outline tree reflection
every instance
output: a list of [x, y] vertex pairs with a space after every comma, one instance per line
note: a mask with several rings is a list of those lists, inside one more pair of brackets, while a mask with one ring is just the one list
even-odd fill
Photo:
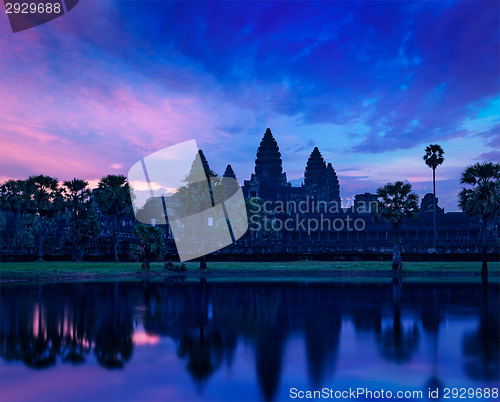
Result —
[[[10, 288], [3, 289], [0, 340], [2, 357], [8, 361], [22, 360], [27, 366], [40, 369], [47, 368], [55, 364], [59, 356], [62, 363], [79, 364], [85, 362], [92, 344], [98, 361], [105, 368], [120, 368], [131, 357], [133, 345], [132, 340], [132, 316], [126, 297], [118, 295], [116, 291], [107, 293], [89, 292], [79, 284], [66, 286], [47, 285], [33, 289], [28, 287]], [[95, 306], [99, 306], [98, 314]]]
[[[444, 385], [440, 378], [438, 376], [438, 350], [439, 328], [442, 320], [440, 307], [438, 303], [438, 299], [435, 288], [432, 292], [430, 307], [422, 311], [421, 318], [422, 327], [425, 333], [431, 337], [432, 347], [432, 368], [431, 377], [425, 382], [425, 390], [431, 389], [434, 390], [438, 388], [442, 389]], [[438, 394], [440, 400], [443, 394]]]
[[[464, 284], [427, 285], [405, 284], [403, 294], [401, 280], [396, 277], [391, 284], [226, 283], [203, 280], [198, 282], [158, 282], [63, 284], [28, 286], [4, 286], [0, 295], [0, 354], [5, 361], [20, 361], [29, 367], [44, 369], [58, 364], [83, 364], [93, 358], [105, 369], [121, 369], [132, 359], [134, 327], [140, 325], [148, 335], [170, 338], [174, 341], [178, 358], [184, 361], [184, 365], [198, 391], [202, 393], [213, 375], [224, 366], [230, 368], [239, 344], [249, 345], [254, 355], [257, 384], [263, 399], [272, 400], [279, 396], [285, 356], [297, 357], [291, 345], [302, 345], [295, 338], [304, 339], [305, 365], [311, 389], [320, 389], [328, 384], [335, 373], [340, 347], [343, 320], [351, 320], [357, 333], [374, 344], [382, 358], [400, 364], [410, 362], [419, 345], [419, 324], [432, 343], [432, 367], [426, 387], [440, 387], [438, 353], [440, 330], [446, 309], [467, 303], [478, 308], [478, 329], [463, 336], [464, 371], [472, 380], [493, 381], [499, 377], [499, 311], [498, 289], [492, 286], [483, 290]], [[385, 325], [381, 317], [389, 308], [393, 318]], [[412, 322], [402, 313], [411, 309]]]
[[112, 296], [104, 298], [100, 303], [99, 308], [99, 313], [97, 317], [96, 331], [94, 352], [99, 363], [103, 366], [109, 369], [122, 368], [132, 355], [133, 346], [132, 335], [133, 329], [132, 320], [132, 316], [128, 298], [118, 293], [118, 284], [115, 283]]
[[70, 315], [69, 320], [70, 330], [66, 332], [63, 341], [62, 362], [69, 363], [74, 365], [83, 363], [86, 361], [86, 357], [90, 352], [90, 343], [88, 342], [86, 334], [88, 330], [85, 324], [86, 323], [85, 310], [82, 305], [81, 297], [75, 299], [75, 305], [73, 310]]
[[393, 311], [393, 321], [391, 326], [383, 330], [379, 338], [379, 350], [381, 355], [388, 360], [400, 364], [407, 362], [411, 359], [418, 346], [419, 340], [419, 336], [418, 329], [414, 322], [410, 329], [403, 329], [401, 317], [401, 296], [402, 284], [400, 278], [393, 278], [393, 285], [394, 300]]
[[478, 328], [474, 331], [466, 333], [463, 338], [463, 354], [465, 359], [464, 368], [467, 375], [474, 380], [498, 381], [500, 377], [500, 364], [499, 341], [500, 337], [499, 322], [499, 304], [498, 291], [492, 291], [484, 281], [482, 291], [482, 296], [480, 299], [480, 306], [479, 323]]

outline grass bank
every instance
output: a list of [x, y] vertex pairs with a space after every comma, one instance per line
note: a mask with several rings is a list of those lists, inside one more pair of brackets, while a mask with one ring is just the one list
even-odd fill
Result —
[[[90, 262], [41, 262], [0, 263], [0, 283], [15, 282], [106, 280], [141, 280], [145, 278], [152, 280], [161, 280], [181, 276], [186, 279], [196, 279], [203, 277], [213, 280], [267, 280], [271, 281], [290, 280], [335, 281], [348, 280], [372, 281], [381, 278], [390, 278], [394, 276], [390, 262], [384, 261], [363, 261], [329, 262], [307, 261], [285, 262], [210, 262], [206, 271], [199, 270], [199, 263], [192, 262], [186, 264], [186, 271], [181, 273], [164, 270], [164, 263], [152, 263], [150, 272], [142, 272], [140, 263]], [[479, 262], [405, 262], [400, 276], [409, 280], [442, 281], [477, 281], [481, 266]], [[489, 263], [490, 280], [498, 283], [500, 276], [500, 263]]]

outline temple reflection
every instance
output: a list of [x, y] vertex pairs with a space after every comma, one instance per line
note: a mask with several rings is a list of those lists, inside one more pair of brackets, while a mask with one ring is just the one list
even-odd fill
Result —
[[499, 381], [499, 307], [498, 288], [464, 284], [428, 284], [424, 287], [396, 279], [392, 282], [371, 284], [240, 283], [182, 282], [51, 284], [31, 286], [2, 286], [1, 303], [0, 355], [5, 362], [21, 361], [30, 368], [45, 369], [58, 364], [82, 365], [92, 360], [106, 369], [122, 369], [133, 359], [134, 348], [143, 345], [156, 345], [163, 337], [174, 341], [178, 360], [182, 361], [200, 395], [214, 374], [223, 367], [232, 369], [238, 344], [252, 349], [256, 377], [262, 398], [268, 400], [277, 399], [287, 355], [297, 353], [297, 339], [301, 340], [309, 385], [313, 390], [326, 386], [338, 373], [338, 358], [343, 349], [342, 336], [345, 323], [350, 323], [353, 331], [369, 340], [381, 359], [399, 365], [406, 365], [415, 358], [423, 341], [430, 346], [431, 354], [429, 361], [427, 387], [444, 386], [439, 371], [440, 328], [447, 323], [447, 314], [461, 308], [467, 299], [467, 312], [477, 319], [477, 328], [462, 330], [463, 373], [473, 380]]

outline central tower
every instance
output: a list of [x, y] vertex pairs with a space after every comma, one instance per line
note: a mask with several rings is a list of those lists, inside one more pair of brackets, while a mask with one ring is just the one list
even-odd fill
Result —
[[255, 163], [255, 179], [263, 186], [277, 187], [286, 186], [287, 182], [286, 173], [283, 172], [281, 154], [278, 145], [269, 128], [267, 128], [257, 151], [257, 155]]

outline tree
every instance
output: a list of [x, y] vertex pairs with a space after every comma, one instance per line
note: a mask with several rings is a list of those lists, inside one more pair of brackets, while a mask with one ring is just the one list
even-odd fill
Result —
[[26, 181], [22, 180], [9, 180], [0, 186], [0, 210], [13, 211], [15, 215], [14, 220], [14, 246], [16, 247], [20, 245], [22, 248], [23, 242], [23, 218], [28, 208], [28, 199], [26, 193]]
[[433, 243], [433, 248], [436, 249], [437, 233], [437, 225], [436, 218], [437, 214], [436, 187], [435, 172], [437, 167], [442, 164], [444, 160], [443, 156], [444, 152], [441, 146], [437, 144], [432, 144], [427, 146], [425, 150], [425, 154], [423, 158], [425, 162], [433, 171], [433, 193], [434, 197], [433, 208], [433, 228], [434, 232]]
[[393, 261], [392, 266], [393, 270], [399, 270], [402, 268], [401, 247], [401, 240], [399, 237], [399, 229], [401, 221], [405, 216], [414, 220], [418, 217], [418, 195], [412, 191], [412, 187], [410, 183], [403, 183], [401, 180], [394, 183], [389, 183], [384, 186], [377, 189], [377, 195], [379, 199], [379, 206], [377, 216], [384, 218], [393, 225], [394, 233], [394, 238]]
[[161, 258], [165, 252], [165, 244], [163, 238], [163, 233], [161, 229], [152, 225], [138, 224], [132, 228], [132, 234], [139, 239], [139, 242], [131, 245], [132, 254], [136, 257], [142, 259], [142, 270], [149, 270], [150, 266], [150, 262]]
[[38, 239], [39, 245], [38, 249], [39, 253], [39, 260], [43, 260], [44, 226], [45, 219], [53, 216], [62, 210], [62, 203], [61, 190], [59, 187], [57, 179], [49, 176], [41, 175], [30, 176], [26, 182], [26, 192], [31, 202], [30, 204], [33, 212], [38, 218]]
[[[179, 188], [175, 196], [177, 203], [176, 213], [184, 216], [196, 214], [215, 205], [215, 200], [224, 200], [225, 189], [221, 180], [217, 175], [210, 167], [206, 158], [202, 150], [199, 150], [196, 154], [193, 162], [190, 171], [183, 181], [186, 184]], [[201, 238], [202, 253], [205, 248], [203, 233], [190, 233], [194, 238]], [[205, 253], [200, 258], [200, 269], [207, 269]], [[205, 222], [200, 222], [199, 228], [205, 228]], [[199, 168], [201, 165], [203, 169], [202, 173]], [[204, 216], [200, 213], [200, 220]]]
[[119, 240], [117, 234], [117, 228], [118, 224], [124, 216], [132, 212], [132, 209], [129, 190], [129, 186], [124, 175], [109, 175], [99, 180], [98, 187], [95, 191], [95, 199], [101, 213], [111, 218], [112, 223], [114, 259], [118, 262], [118, 246]]
[[500, 208], [500, 163], [484, 162], [480, 162], [467, 167], [462, 173], [460, 183], [469, 186], [469, 188], [463, 188], [459, 194], [459, 206], [462, 211], [472, 216], [480, 216], [482, 221], [482, 260], [481, 277], [486, 280], [488, 275], [487, 260], [487, 226], [488, 222], [498, 216]]
[[73, 180], [64, 182], [63, 195], [65, 206], [69, 213], [69, 234], [72, 244], [72, 261], [81, 261], [83, 258], [83, 252], [85, 247], [89, 241], [99, 234], [100, 229], [91, 198], [91, 192], [88, 187], [88, 182], [86, 181], [74, 178]]

